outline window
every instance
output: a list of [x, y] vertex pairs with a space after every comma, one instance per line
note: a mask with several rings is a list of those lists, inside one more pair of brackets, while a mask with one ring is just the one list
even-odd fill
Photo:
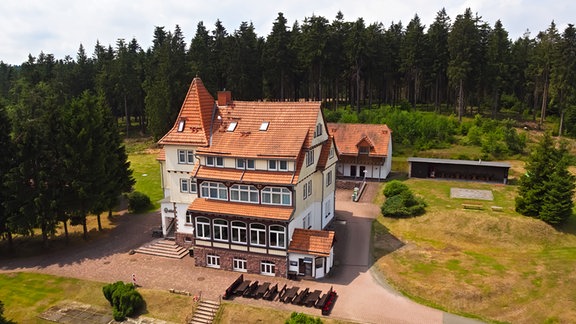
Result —
[[303, 222], [303, 227], [304, 229], [308, 229], [311, 228], [310, 222], [311, 214], [312, 213], [308, 213], [305, 217], [304, 215]]
[[245, 202], [258, 203], [258, 194], [259, 194], [258, 190], [255, 186], [249, 185], [233, 185], [230, 189], [230, 200], [233, 201]]
[[319, 123], [316, 125], [316, 129], [314, 133], [314, 137], [317, 137], [322, 135], [322, 125], [323, 124]]
[[259, 224], [251, 224], [250, 227], [250, 241], [251, 245], [265, 246], [266, 244], [266, 229], [265, 225]]
[[261, 264], [261, 274], [264, 275], [269, 275], [274, 276], [275, 274], [275, 265], [273, 262], [267, 261], [262, 261]]
[[236, 221], [232, 221], [231, 223], [232, 237], [232, 242], [235, 243], [239, 243], [246, 244], [247, 242], [247, 226], [244, 222]]
[[370, 150], [370, 147], [368, 146], [360, 146], [359, 149], [359, 154], [369, 154]]
[[178, 163], [181, 164], [194, 164], [194, 151], [190, 150], [178, 150]]
[[185, 125], [185, 120], [180, 120], [179, 122], [177, 131], [179, 132], [183, 132]]
[[315, 268], [318, 269], [323, 267], [324, 265], [324, 258], [320, 257], [316, 257], [315, 260]]
[[331, 211], [332, 207], [331, 200], [327, 200], [324, 205], [325, 213], [325, 218], [327, 218], [331, 215]]
[[269, 122], [262, 122], [260, 127], [259, 130], [261, 131], [265, 131], [267, 130], [269, 126]]
[[237, 159], [236, 162], [236, 167], [237, 169], [241, 169], [254, 170], [255, 168], [255, 161], [252, 159]]
[[283, 205], [288, 206], [292, 205], [291, 196], [291, 191], [285, 188], [275, 187], [267, 187], [262, 190], [261, 199], [263, 204]]
[[285, 240], [285, 227], [277, 225], [271, 225], [269, 229], [269, 243], [270, 247], [275, 248], [284, 248], [286, 247]]
[[228, 222], [225, 220], [219, 219], [217, 219], [213, 221], [213, 232], [214, 240], [223, 241], [228, 241]]
[[234, 257], [233, 260], [233, 269], [234, 271], [247, 272], [247, 261], [245, 260], [247, 259]]
[[180, 178], [180, 191], [184, 193], [196, 193], [197, 191], [197, 186], [195, 180], [187, 178]]
[[185, 217], [185, 223], [188, 224], [192, 224], [192, 220], [193, 218], [191, 214], [187, 211]]
[[201, 193], [202, 197], [223, 200], [227, 200], [228, 198], [228, 192], [227, 188], [224, 184], [220, 183], [212, 182], [203, 182], [201, 185]]
[[220, 256], [212, 254], [208, 254], [206, 257], [206, 259], [207, 267], [218, 268], [220, 268]]
[[304, 200], [308, 197], [308, 193], [307, 186], [308, 188], [308, 183], [304, 183], [303, 188], [303, 200]]
[[210, 239], [210, 221], [208, 218], [202, 217], [197, 217], [196, 220], [196, 236], [197, 238], [206, 239]]
[[334, 157], [335, 153], [335, 149], [333, 145], [330, 149], [329, 154], [329, 158], [330, 158]]
[[307, 187], [308, 193], [309, 198], [312, 194], [312, 180], [309, 180], [308, 183], [308, 189]]
[[311, 149], [306, 153], [306, 165], [309, 166], [313, 164], [314, 164], [314, 151], [315, 150]]
[[276, 170], [281, 171], [287, 171], [288, 169], [288, 162], [283, 160], [269, 160], [268, 163], [268, 169], [276, 171]]
[[221, 157], [217, 157], [210, 156], [206, 157], [206, 165], [209, 166], [223, 167], [223, 158]]
[[237, 122], [235, 121], [233, 122], [231, 122], [228, 126], [227, 131], [229, 132], [233, 132], [235, 129], [237, 125]]
[[326, 185], [327, 187], [331, 185], [332, 184], [332, 180], [333, 174], [332, 176], [332, 171], [329, 171], [326, 177]]

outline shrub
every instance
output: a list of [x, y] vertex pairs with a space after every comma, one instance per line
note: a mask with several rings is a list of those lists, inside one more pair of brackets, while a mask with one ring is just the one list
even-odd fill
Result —
[[132, 284], [126, 284], [118, 280], [118, 282], [104, 286], [103, 291], [105, 298], [109, 301], [113, 308], [113, 316], [115, 321], [123, 321], [128, 316], [132, 315], [145, 304], [141, 295]]
[[409, 190], [408, 186], [401, 182], [397, 180], [391, 180], [385, 187], [383, 192], [385, 197], [389, 198], [393, 196], [397, 195], [403, 192], [409, 191]]
[[321, 324], [322, 322], [320, 318], [315, 317], [302, 313], [292, 312], [290, 318], [284, 322], [287, 324]]
[[129, 210], [132, 212], [136, 213], [140, 212], [145, 211], [151, 206], [151, 201], [149, 197], [145, 194], [137, 191], [135, 191], [128, 194], [128, 200]]
[[424, 200], [418, 197], [414, 196], [412, 192], [408, 189], [400, 193], [387, 198], [383, 205], [381, 207], [381, 211], [384, 216], [402, 218], [416, 216], [424, 214], [425, 210], [426, 204]]

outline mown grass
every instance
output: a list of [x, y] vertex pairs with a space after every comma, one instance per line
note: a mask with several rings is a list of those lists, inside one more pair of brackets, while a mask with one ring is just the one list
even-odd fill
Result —
[[[576, 290], [569, 288], [576, 286], [576, 239], [573, 219], [561, 228], [555, 228], [540, 221], [519, 215], [514, 210], [514, 198], [518, 187], [480, 183], [410, 179], [404, 182], [417, 194], [423, 197], [429, 205], [424, 216], [406, 219], [378, 218], [374, 226], [376, 265], [396, 288], [417, 301], [452, 312], [479, 317], [486, 320], [519, 323], [562, 322], [576, 322]], [[461, 205], [462, 201], [450, 198], [451, 187], [492, 190], [495, 201], [473, 201], [484, 205], [484, 210], [464, 210]], [[390, 252], [384, 245], [389, 233], [404, 242], [405, 246]], [[502, 212], [490, 210], [492, 205], [504, 207]]]
[[156, 145], [150, 138], [129, 139], [125, 141], [129, 159], [136, 183], [134, 189], [147, 195], [150, 199], [153, 205], [151, 209], [156, 209], [160, 207], [159, 201], [163, 198], [163, 194], [161, 186], [161, 179], [159, 162], [156, 159], [158, 152]]
[[[51, 307], [69, 301], [74, 301], [88, 304], [112, 311], [111, 307], [102, 294], [104, 283], [33, 273], [11, 273], [7, 274], [0, 274], [0, 299], [5, 305], [4, 316], [18, 323], [48, 323], [36, 317]], [[192, 298], [161, 291], [156, 291], [144, 289], [139, 289], [146, 303], [146, 308], [142, 311], [143, 315], [171, 322], [182, 323], [192, 311]]]
[[[215, 318], [214, 323], [219, 323], [223, 324], [228, 323], [256, 323], [279, 324], [284, 324], [286, 320], [291, 316], [291, 311], [280, 310], [275, 308], [262, 307], [258, 307], [242, 304], [224, 302], [221, 307]], [[321, 317], [322, 322], [328, 324], [340, 324], [353, 323], [325, 317]]]

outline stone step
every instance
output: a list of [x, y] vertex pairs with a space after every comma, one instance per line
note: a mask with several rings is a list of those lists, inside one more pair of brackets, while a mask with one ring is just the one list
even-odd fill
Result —
[[193, 317], [193, 319], [197, 319], [207, 321], [212, 322], [214, 317], [211, 315], [199, 314], [195, 313]]
[[214, 311], [198, 310], [197, 308], [194, 315], [203, 316], [207, 318], [213, 318], [216, 312]]
[[188, 254], [187, 250], [180, 253], [166, 253], [160, 252], [156, 250], [144, 248], [140, 248], [134, 251], [137, 253], [158, 256], [162, 257], [175, 258], [180, 259], [187, 255]]
[[218, 308], [220, 307], [220, 303], [215, 301], [203, 299], [200, 302], [200, 304], [205, 304], [212, 305], [217, 308]]
[[198, 305], [196, 309], [199, 310], [206, 311], [210, 312], [217, 311], [219, 307], [210, 306], [204, 305]]
[[208, 320], [196, 318], [192, 318], [192, 320], [188, 323], [193, 324], [212, 324], [213, 322], [213, 320]]
[[171, 252], [176, 252], [178, 253], [183, 252], [188, 250], [182, 247], [174, 247], [160, 246], [154, 245], [156, 246], [149, 246], [141, 247], [140, 249], [156, 250], [160, 251]]

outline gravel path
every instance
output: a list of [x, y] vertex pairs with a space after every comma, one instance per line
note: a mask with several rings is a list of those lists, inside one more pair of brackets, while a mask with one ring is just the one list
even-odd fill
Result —
[[[0, 273], [13, 272], [37, 272], [104, 282], [113, 282], [119, 280], [130, 282], [135, 274], [137, 284], [146, 288], [165, 290], [174, 289], [187, 291], [194, 295], [201, 295], [205, 298], [217, 300], [232, 281], [237, 278], [238, 273], [206, 268], [195, 268], [193, 258], [187, 257], [177, 260], [140, 254], [130, 255], [129, 251], [153, 240], [151, 229], [159, 225], [160, 217], [158, 212], [139, 215], [126, 214], [116, 217], [117, 227], [109, 232], [106, 239], [97, 240], [84, 246], [24, 259], [1, 260]], [[266, 281], [279, 284], [326, 291], [332, 287], [338, 292], [339, 298], [333, 310], [331, 317], [371, 323], [468, 323], [467, 319], [444, 316], [443, 312], [420, 305], [400, 295], [388, 287], [379, 275], [374, 275], [371, 269], [372, 262], [369, 250], [371, 221], [379, 214], [379, 207], [367, 202], [354, 203], [350, 201], [351, 193], [340, 189], [337, 193], [335, 230], [338, 238], [335, 249], [338, 262], [329, 278], [318, 281], [292, 281], [285, 279], [246, 274], [244, 279]], [[236, 298], [235, 302], [309, 313], [317, 317], [321, 310], [277, 302], [240, 298]], [[372, 187], [366, 192], [373, 194], [378, 190]], [[370, 201], [367, 196], [362, 201]]]

